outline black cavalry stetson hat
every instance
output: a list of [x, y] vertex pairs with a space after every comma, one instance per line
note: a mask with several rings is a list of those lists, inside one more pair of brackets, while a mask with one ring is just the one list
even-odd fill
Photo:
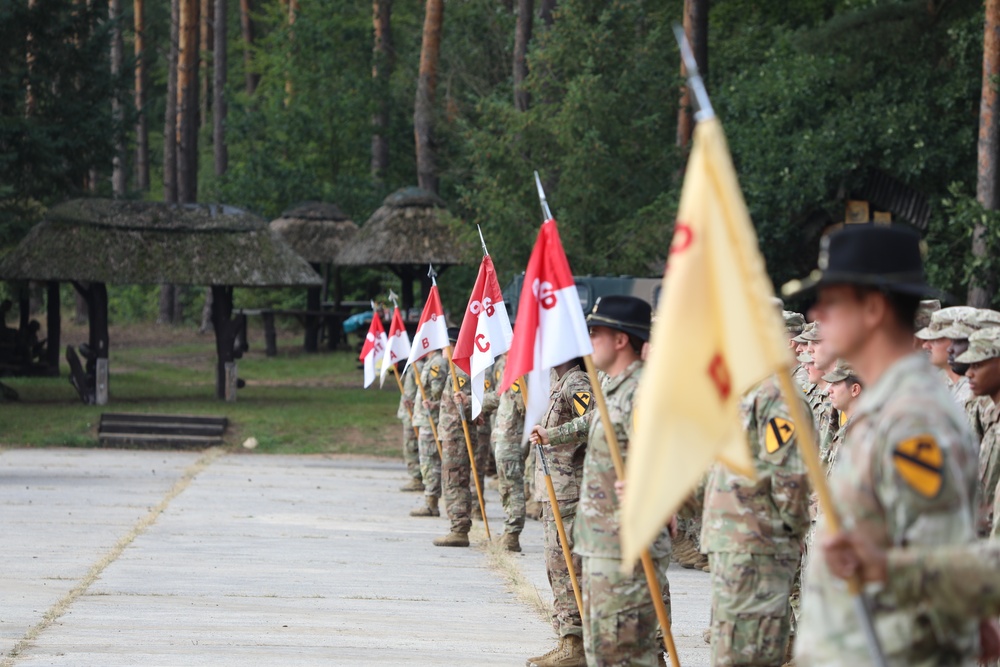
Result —
[[447, 327], [447, 334], [451, 343], [456, 345], [459, 335], [460, 331], [460, 327]]
[[888, 291], [914, 295], [939, 297], [942, 293], [927, 284], [921, 255], [919, 235], [912, 229], [897, 225], [849, 224], [822, 238], [817, 269], [805, 278], [788, 282], [782, 288], [783, 296], [790, 297], [825, 285], [850, 284], [875, 287]]
[[599, 298], [587, 318], [588, 325], [595, 326], [602, 326], [622, 331], [643, 341], [648, 341], [650, 336], [652, 310], [650, 305], [645, 301], [636, 297], [620, 295], [610, 295]]

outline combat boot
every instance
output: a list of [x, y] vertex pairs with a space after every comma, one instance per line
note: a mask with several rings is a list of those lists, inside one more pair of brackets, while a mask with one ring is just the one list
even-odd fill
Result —
[[414, 478], [408, 483], [400, 487], [400, 491], [405, 492], [423, 492], [425, 489], [424, 485], [420, 479], [416, 479]]
[[440, 517], [439, 498], [435, 496], [426, 496], [426, 506], [411, 511], [409, 516], [420, 517]]
[[452, 547], [468, 547], [470, 543], [469, 542], [468, 533], [459, 533], [452, 530], [449, 534], [441, 538], [437, 538], [432, 541], [435, 546]]
[[568, 635], [560, 638], [558, 646], [554, 649], [542, 656], [530, 658], [526, 661], [526, 667], [586, 667], [586, 661], [582, 638], [574, 635]]
[[505, 533], [501, 536], [500, 543], [502, 547], [511, 552], [521, 552], [521, 548], [519, 542], [519, 534], [511, 533]]

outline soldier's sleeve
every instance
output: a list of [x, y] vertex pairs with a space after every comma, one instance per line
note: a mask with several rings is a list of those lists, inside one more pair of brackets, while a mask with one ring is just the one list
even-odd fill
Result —
[[418, 390], [415, 378], [415, 374], [417, 370], [415, 366], [411, 366], [407, 371], [404, 377], [404, 395], [408, 401], [416, 401], [416, 397], [418, 393]]
[[575, 375], [563, 386], [563, 399], [567, 405], [572, 406], [574, 419], [588, 413], [593, 409], [594, 403], [589, 378], [583, 372]]
[[493, 390], [492, 385], [490, 389], [485, 391], [483, 396], [482, 409], [483, 414], [489, 414], [497, 410], [499, 403], [499, 394]]
[[[759, 465], [763, 466], [771, 476], [771, 499], [780, 517], [790, 534], [798, 538], [804, 537], [810, 526], [811, 521], [809, 509], [810, 488], [806, 469], [798, 448], [797, 442], [801, 429], [812, 429], [812, 422], [802, 425], [793, 423], [787, 405], [778, 391], [772, 394], [761, 394], [757, 404], [755, 423], [757, 428]], [[803, 413], [808, 415], [806, 402], [796, 396], [791, 400], [802, 400]]]
[[896, 544], [929, 545], [953, 541], [966, 535], [962, 527], [974, 513], [975, 462], [969, 462], [964, 439], [968, 433], [956, 429], [933, 405], [911, 407], [894, 418], [886, 420], [888, 425], [880, 440], [872, 462], [876, 496], [884, 507], [894, 508], [886, 514], [890, 538]]
[[971, 544], [924, 549], [912, 548], [890, 550], [888, 554], [888, 588], [902, 605], [931, 604], [939, 613], [974, 618], [996, 617], [1000, 612], [1000, 542], [976, 542]]
[[588, 412], [557, 427], [550, 428], [546, 430], [549, 440], [549, 445], [559, 445], [583, 442], [588, 438], [591, 422], [596, 411], [588, 411]]

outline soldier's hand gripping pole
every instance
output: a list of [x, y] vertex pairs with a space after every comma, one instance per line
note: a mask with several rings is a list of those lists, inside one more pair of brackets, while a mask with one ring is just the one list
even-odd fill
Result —
[[[443, 451], [434, 422], [429, 413], [428, 415], [428, 422], [439, 454], [439, 458], [443, 461]], [[423, 401], [427, 401], [427, 395], [419, 373], [414, 363], [414, 376]]]
[[[652, 558], [647, 547], [641, 553], [641, 561], [656, 614], [662, 630], [664, 646], [674, 667], [680, 667], [679, 657], [671, 630], [670, 622], [662, 596], [661, 588]], [[596, 399], [600, 417], [618, 480], [624, 480], [624, 464], [615, 429], [610, 419], [599, 377], [591, 355], [585, 355], [584, 361], [591, 384], [593, 395]]]
[[[491, 541], [491, 536], [486, 513], [483, 493], [478, 474], [475, 459], [475, 453], [472, 445], [469, 428], [465, 413], [465, 407], [460, 404], [457, 406], [460, 414], [470, 462], [470, 467], [472, 475], [474, 481], [487, 539]], [[458, 393], [460, 389], [457, 376], [452, 358], [452, 350], [450, 345], [443, 349], [450, 365], [453, 384], [454, 393]]]
[[[402, 382], [395, 364], [392, 364], [392, 370], [401, 394], [401, 396], [405, 397], [405, 393]], [[413, 424], [413, 412], [409, 405], [406, 405], [404, 398], [404, 404], [406, 407], [411, 423], [415, 435], [419, 442], [419, 431], [417, 426]], [[414, 365], [414, 373], [417, 373], [416, 368]]]
[[536, 443], [536, 448], [539, 461], [541, 465], [546, 484], [552, 510], [562, 550], [567, 566], [577, 605], [582, 619], [584, 615], [584, 611], [580, 586], [576, 574], [562, 517], [548, 465], [541, 443]]
[[[820, 509], [825, 516], [827, 528], [833, 535], [841, 530], [840, 518], [833, 503], [826, 477], [819, 459], [818, 449], [812, 428], [805, 428], [797, 431], [796, 436], [798, 449], [806, 466], [810, 483], [818, 496]], [[855, 574], [848, 581], [848, 589], [852, 596], [859, 621], [866, 639], [873, 662], [877, 667], [885, 667], [886, 663], [881, 647], [863, 591], [860, 574]], [[812, 422], [811, 417], [807, 417], [798, 398], [799, 394], [793, 387], [790, 368], [777, 373], [785, 403], [788, 407], [791, 420], [796, 424], [808, 424]]]

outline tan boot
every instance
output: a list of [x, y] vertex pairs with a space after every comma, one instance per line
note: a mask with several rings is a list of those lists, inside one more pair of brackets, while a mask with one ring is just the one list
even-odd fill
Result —
[[505, 533], [500, 537], [500, 543], [507, 551], [514, 552], [521, 552], [521, 548], [519, 542], [519, 534]]
[[419, 517], [440, 517], [439, 498], [435, 496], [425, 496], [426, 502], [425, 507], [416, 509], [410, 512], [410, 516]]
[[400, 491], [405, 492], [423, 492], [425, 489], [424, 485], [420, 479], [411, 479], [410, 482], [400, 487]]
[[441, 538], [434, 539], [432, 543], [436, 546], [451, 547], [468, 547], [470, 543], [469, 542], [468, 533], [459, 533], [452, 531], [449, 534]]
[[586, 667], [586, 661], [582, 638], [574, 635], [569, 635], [560, 638], [558, 646], [547, 654], [533, 658], [529, 658], [526, 662], [526, 667]]

